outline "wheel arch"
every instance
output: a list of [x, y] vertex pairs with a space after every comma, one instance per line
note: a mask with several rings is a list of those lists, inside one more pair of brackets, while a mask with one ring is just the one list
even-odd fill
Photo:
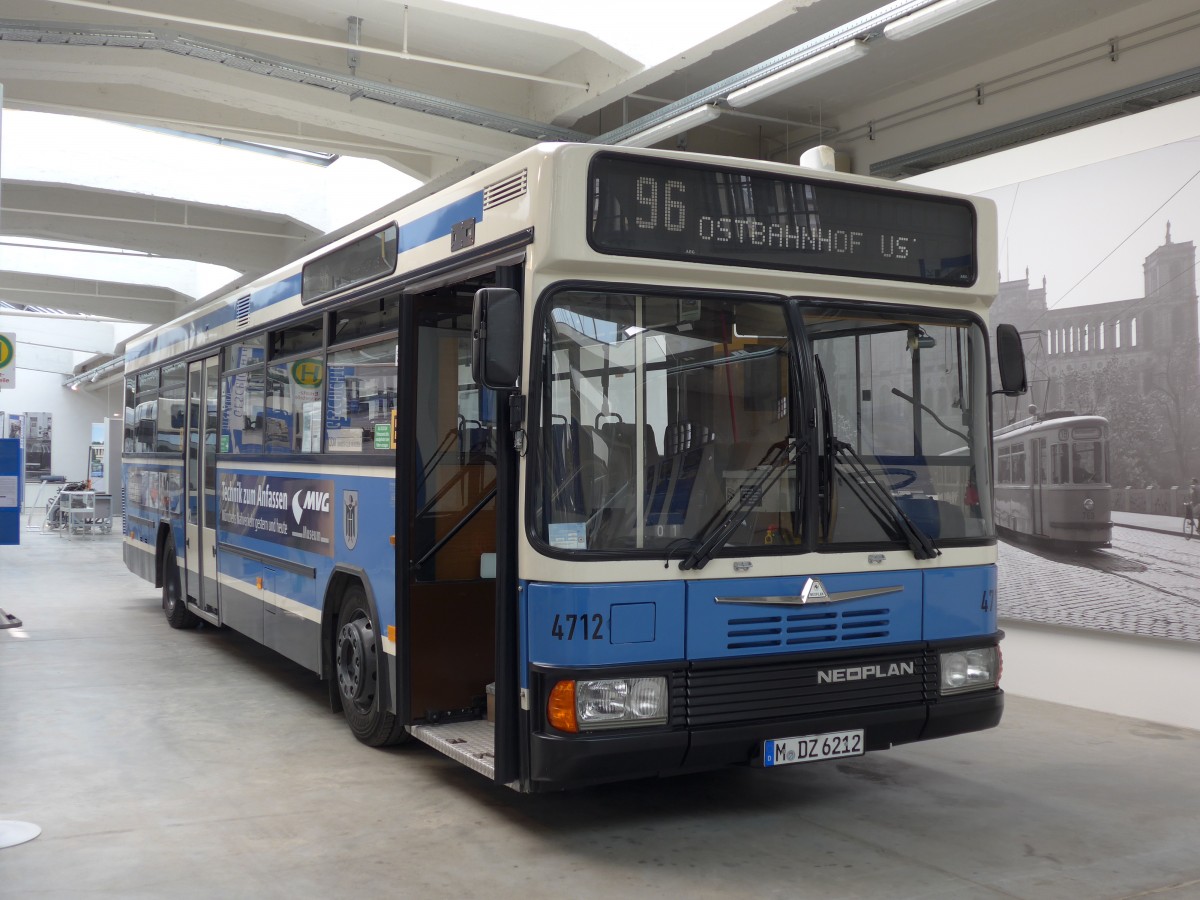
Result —
[[154, 569], [154, 584], [156, 588], [162, 588], [164, 581], [165, 559], [168, 546], [174, 548], [175, 543], [171, 525], [165, 522], [160, 522], [157, 530]]

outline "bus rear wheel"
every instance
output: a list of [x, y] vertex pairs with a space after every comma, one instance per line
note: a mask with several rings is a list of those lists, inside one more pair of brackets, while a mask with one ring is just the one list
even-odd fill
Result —
[[340, 605], [334, 646], [335, 676], [344, 716], [352, 732], [359, 741], [371, 746], [383, 746], [401, 742], [408, 736], [397, 716], [386, 710], [380, 685], [385, 669], [380, 648], [381, 644], [364, 589], [360, 584], [355, 584], [345, 588]]
[[180, 574], [174, 549], [169, 547], [166, 552], [163, 565], [162, 607], [167, 620], [171, 627], [178, 629], [188, 629], [196, 627], [201, 620], [188, 609], [182, 591]]

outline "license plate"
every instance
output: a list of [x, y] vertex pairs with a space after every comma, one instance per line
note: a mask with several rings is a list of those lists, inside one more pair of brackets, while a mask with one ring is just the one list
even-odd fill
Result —
[[763, 747], [763, 766], [768, 767], [811, 762], [830, 759], [863, 755], [865, 751], [863, 729], [853, 730], [769, 740], [765, 741]]

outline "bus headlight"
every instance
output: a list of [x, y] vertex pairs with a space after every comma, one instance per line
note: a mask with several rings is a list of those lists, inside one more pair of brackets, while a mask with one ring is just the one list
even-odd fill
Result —
[[558, 681], [551, 690], [547, 705], [548, 722], [556, 729], [572, 733], [612, 727], [665, 724], [668, 718], [669, 700], [666, 677], [627, 678], [568, 681]]
[[994, 687], [998, 684], [1000, 660], [997, 646], [945, 652], [939, 654], [940, 683], [940, 693], [949, 694]]
[[1083, 508], [1087, 511], [1093, 511], [1095, 504], [1093, 499], [1089, 497], [1083, 501]]

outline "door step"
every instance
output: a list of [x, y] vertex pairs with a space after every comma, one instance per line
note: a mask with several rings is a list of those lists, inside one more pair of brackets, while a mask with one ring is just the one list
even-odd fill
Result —
[[495, 779], [495, 724], [484, 719], [433, 725], [415, 725], [409, 731], [417, 739], [485, 776]]

